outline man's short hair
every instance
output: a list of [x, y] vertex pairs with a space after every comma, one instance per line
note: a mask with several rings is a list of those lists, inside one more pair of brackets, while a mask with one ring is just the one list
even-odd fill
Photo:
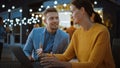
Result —
[[58, 14], [58, 11], [54, 8], [47, 8], [43, 13], [43, 14], [45, 17], [47, 13], [52, 12], [57, 12]]

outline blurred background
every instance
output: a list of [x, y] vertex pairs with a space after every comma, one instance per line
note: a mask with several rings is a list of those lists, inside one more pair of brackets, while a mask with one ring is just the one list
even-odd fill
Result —
[[[54, 7], [58, 10], [60, 19], [60, 27], [61, 29], [68, 28], [70, 26], [70, 22], [72, 21], [71, 17], [70, 4], [71, 0], [0, 0], [0, 15], [4, 20], [4, 27], [9, 27], [10, 31], [5, 37], [4, 42], [4, 47], [2, 55], [2, 61], [15, 60], [16, 60], [15, 58], [9, 49], [8, 46], [16, 45], [23, 47], [26, 41], [27, 37], [32, 29], [32, 28], [37, 27], [44, 27], [45, 25], [43, 21], [41, 21], [45, 18], [42, 15], [42, 13], [45, 9], [50, 7]], [[111, 46], [119, 42], [117, 40], [117, 42], [113, 40], [120, 39], [120, 0], [90, 0], [90, 1], [93, 5], [94, 10], [99, 13], [103, 23], [109, 30], [111, 39]]]

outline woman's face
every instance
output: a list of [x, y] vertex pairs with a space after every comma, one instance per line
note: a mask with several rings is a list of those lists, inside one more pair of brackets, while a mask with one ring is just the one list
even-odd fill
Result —
[[71, 8], [73, 20], [75, 24], [80, 24], [82, 19], [82, 15], [83, 17], [81, 10], [82, 9], [78, 9], [73, 5], [71, 5]]

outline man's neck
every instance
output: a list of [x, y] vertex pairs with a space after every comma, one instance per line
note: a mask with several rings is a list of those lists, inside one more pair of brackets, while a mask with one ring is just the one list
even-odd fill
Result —
[[53, 30], [47, 29], [47, 32], [51, 34], [55, 34], [56, 32], [56, 30]]

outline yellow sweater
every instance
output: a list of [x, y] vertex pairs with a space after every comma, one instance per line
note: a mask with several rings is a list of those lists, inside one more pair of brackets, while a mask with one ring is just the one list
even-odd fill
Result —
[[110, 41], [109, 33], [106, 27], [102, 25], [95, 23], [97, 24], [92, 25], [94, 26], [92, 27], [87, 31], [82, 30], [81, 28], [76, 30], [75, 33], [74, 33], [70, 43], [68, 47], [64, 53], [65, 54], [55, 54], [56, 57], [62, 61], [68, 61], [75, 57], [76, 56], [78, 60], [78, 62], [69, 62], [72, 64], [72, 68], [115, 68], [115, 64], [114, 63], [112, 54], [111, 50]]

